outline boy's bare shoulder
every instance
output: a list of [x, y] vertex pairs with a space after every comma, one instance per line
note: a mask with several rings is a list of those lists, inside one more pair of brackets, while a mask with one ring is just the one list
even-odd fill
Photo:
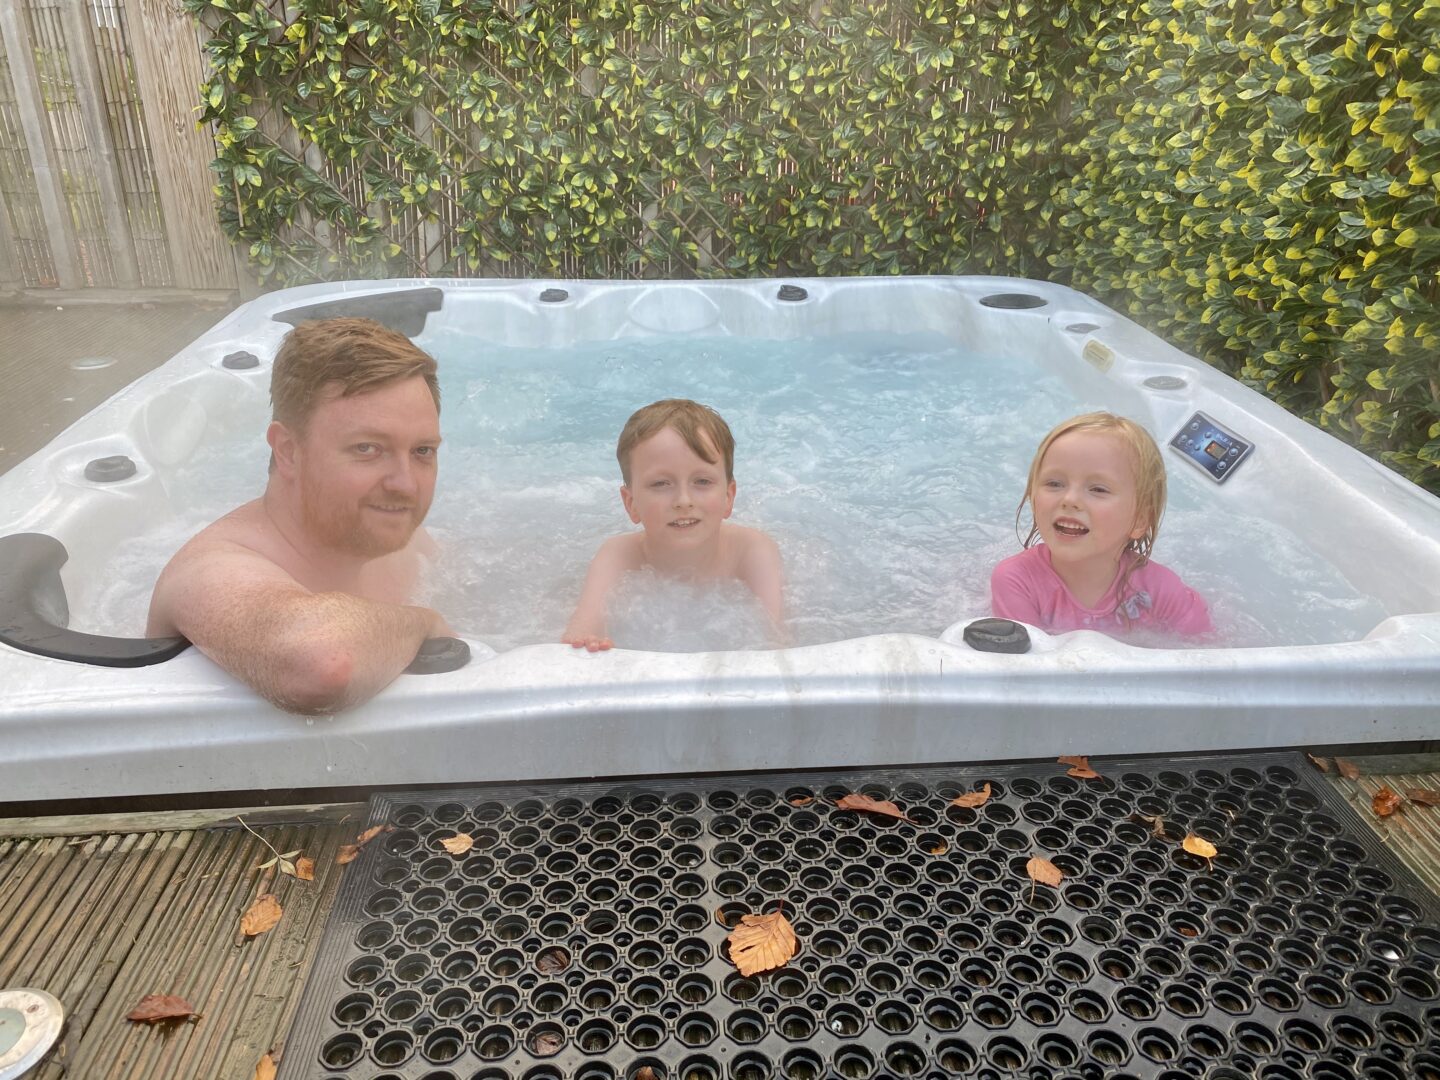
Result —
[[763, 531], [752, 527], [726, 522], [723, 527], [729, 534], [730, 542], [740, 555], [767, 554], [778, 551], [778, 546], [771, 536]]
[[646, 563], [643, 544], [644, 534], [640, 532], [615, 534], [602, 542], [594, 558], [595, 563], [603, 561], [622, 571], [638, 569]]

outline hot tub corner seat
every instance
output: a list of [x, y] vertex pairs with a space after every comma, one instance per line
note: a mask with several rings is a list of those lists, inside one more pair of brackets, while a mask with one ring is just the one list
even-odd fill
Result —
[[0, 643], [41, 656], [99, 666], [128, 668], [148, 666], [166, 662], [190, 646], [183, 637], [143, 638], [121, 638], [83, 633], [67, 629], [68, 609], [60, 570], [70, 557], [62, 541], [43, 533], [20, 533], [0, 537]]

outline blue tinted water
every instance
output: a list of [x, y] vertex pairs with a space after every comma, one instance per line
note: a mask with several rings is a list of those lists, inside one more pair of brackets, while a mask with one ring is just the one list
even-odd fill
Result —
[[[1054, 422], [1106, 403], [1082, 402], [1037, 363], [992, 360], [960, 349], [941, 335], [858, 335], [806, 341], [667, 338], [612, 341], [558, 349], [502, 349], [447, 339], [435, 347], [443, 375], [443, 473], [429, 524], [444, 553], [426, 595], [458, 628], [499, 648], [557, 640], [576, 599], [587, 562], [604, 537], [633, 528], [621, 507], [614, 440], [633, 409], [664, 396], [692, 397], [720, 410], [737, 438], [735, 522], [764, 529], [778, 541], [786, 564], [791, 643], [808, 644], [892, 631], [936, 635], [956, 620], [987, 614], [989, 570], [1019, 548], [1014, 517], [1033, 449]], [[1171, 506], [1156, 555], [1211, 598], [1224, 644], [1298, 644], [1363, 637], [1386, 613], [1292, 535], [1261, 519], [1232, 520], [1234, 534], [1216, 527], [1206, 479], [1173, 462]], [[764, 647], [764, 621], [743, 589], [701, 590], [641, 574], [618, 591], [611, 609], [616, 643], [638, 648], [684, 649]]]
[[[1034, 447], [1055, 422], [1107, 403], [1079, 400], [1038, 363], [995, 360], [964, 351], [937, 334], [848, 336], [799, 342], [742, 339], [647, 338], [584, 344], [562, 349], [504, 349], [451, 336], [438, 342], [443, 398], [440, 482], [428, 524], [443, 552], [420, 598], [443, 612], [458, 631], [502, 649], [559, 639], [596, 546], [609, 535], [634, 528], [622, 509], [614, 442], [631, 411], [660, 397], [688, 396], [712, 405], [726, 417], [737, 439], [735, 521], [766, 530], [778, 541], [787, 567], [790, 640], [803, 645], [891, 631], [935, 635], [954, 622], [988, 613], [988, 577], [996, 562], [1020, 549], [1014, 517]], [[1361, 638], [1388, 614], [1375, 600], [1356, 592], [1306, 538], [1218, 498], [1213, 483], [1166, 452], [1172, 494], [1155, 555], [1208, 597], [1225, 645], [1308, 644]], [[197, 529], [264, 489], [264, 417], [257, 414], [226, 442], [206, 443], [168, 484], [177, 516], [154, 532], [121, 544], [115, 561], [132, 569], [107, 580], [87, 609], [76, 611], [76, 628], [127, 635], [142, 633], [150, 589], [168, 557]], [[743, 587], [698, 589], [641, 573], [614, 597], [612, 627], [618, 644], [677, 650], [766, 647], [765, 622]]]

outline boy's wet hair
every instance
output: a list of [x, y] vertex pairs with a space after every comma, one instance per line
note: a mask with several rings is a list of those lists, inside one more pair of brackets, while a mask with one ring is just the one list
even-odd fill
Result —
[[332, 386], [338, 386], [341, 397], [363, 393], [416, 376], [424, 379], [439, 412], [440, 400], [436, 361], [405, 336], [369, 318], [345, 317], [305, 321], [291, 330], [285, 337], [275, 357], [271, 377], [272, 418], [298, 434], [303, 434], [313, 413]]
[[724, 465], [727, 482], [733, 480], [734, 438], [724, 419], [711, 407], [686, 399], [665, 399], [640, 408], [627, 420], [618, 440], [616, 453], [625, 485], [630, 484], [630, 458], [635, 446], [667, 428], [674, 429], [698, 457], [710, 464], [716, 463], [715, 452], [719, 453]]
[[[1131, 540], [1127, 546], [1137, 557], [1126, 571], [1116, 592], [1117, 600], [1123, 606], [1129, 575], [1149, 561], [1166, 504], [1167, 492], [1166, 472], [1159, 449], [1149, 432], [1135, 421], [1107, 412], [1094, 412], [1073, 417], [1059, 424], [1045, 436], [1035, 454], [1030, 467], [1025, 489], [1016, 517], [1017, 534], [1026, 504], [1031, 502], [1045, 455], [1056, 440], [1071, 432], [1085, 432], [1110, 435], [1118, 439], [1128, 450], [1135, 478], [1136, 492], [1136, 523], [1144, 522], [1147, 527], [1141, 536]], [[1038, 525], [1032, 521], [1031, 528], [1022, 545], [1028, 549], [1039, 537]]]

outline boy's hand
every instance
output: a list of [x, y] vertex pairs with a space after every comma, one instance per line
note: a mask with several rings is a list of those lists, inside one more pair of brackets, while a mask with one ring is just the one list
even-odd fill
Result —
[[613, 641], [607, 637], [580, 633], [567, 633], [562, 639], [562, 643], [568, 644], [575, 648], [583, 648], [592, 653], [600, 651], [605, 651], [613, 648]]

